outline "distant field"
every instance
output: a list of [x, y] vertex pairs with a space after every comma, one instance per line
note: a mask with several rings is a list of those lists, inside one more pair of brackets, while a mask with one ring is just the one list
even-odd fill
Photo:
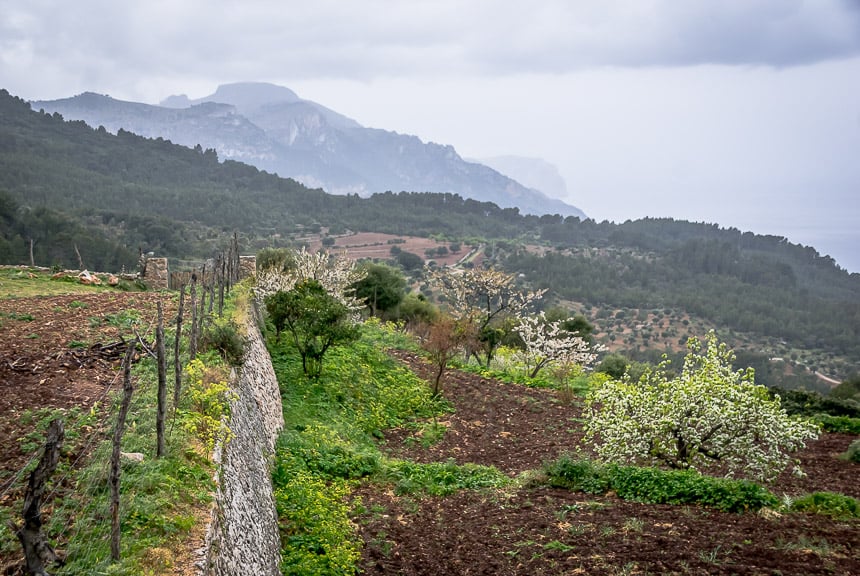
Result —
[[[450, 252], [450, 242], [442, 242], [429, 238], [424, 238], [376, 233], [361, 232], [347, 235], [333, 236], [335, 244], [325, 248], [332, 253], [347, 253], [349, 257], [356, 259], [368, 258], [385, 260], [393, 258], [391, 251], [392, 247], [396, 247], [403, 251], [417, 254], [427, 261], [432, 259], [441, 265], [451, 265], [456, 263], [468, 254], [471, 248], [463, 244], [457, 253]], [[317, 250], [323, 247], [321, 236], [314, 236], [304, 239], [309, 245], [309, 250]], [[448, 254], [443, 256], [434, 255], [430, 257], [427, 253], [428, 250], [437, 251], [441, 246], [449, 249]]]

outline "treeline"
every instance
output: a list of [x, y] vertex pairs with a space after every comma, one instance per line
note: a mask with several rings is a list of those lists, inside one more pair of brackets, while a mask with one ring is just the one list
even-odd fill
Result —
[[[67, 215], [45, 207], [23, 208], [8, 194], [0, 190], [0, 263], [34, 264], [61, 263], [70, 268], [82, 267], [102, 271], [118, 271], [124, 268], [131, 270], [138, 258], [136, 253], [95, 230], [89, 229]], [[83, 253], [88, 256], [83, 260]]]
[[[857, 359], [860, 354], [860, 292], [849, 285], [822, 286], [814, 294], [789, 265], [778, 260], [768, 260], [758, 253], [742, 254], [724, 243], [692, 240], [673, 250], [646, 258], [637, 252], [621, 250], [609, 250], [597, 257], [590, 251], [575, 253], [550, 252], [542, 256], [520, 249], [513, 251], [503, 259], [505, 269], [523, 274], [535, 287], [546, 288], [561, 298], [618, 308], [673, 308], [740, 332], [746, 332], [784, 339], [802, 348], [825, 349]], [[843, 298], [832, 296], [834, 292], [845, 293]]]
[[[76, 247], [87, 267], [109, 269], [133, 265], [139, 250], [175, 258], [211, 257], [224, 233], [238, 232], [247, 250], [291, 245], [291, 236], [326, 225], [332, 232], [371, 231], [402, 235], [441, 236], [451, 240], [485, 242], [496, 263], [523, 274], [537, 287], [547, 287], [558, 297], [588, 303], [631, 308], [676, 308], [738, 331], [781, 337], [807, 348], [823, 348], [860, 358], [860, 274], [849, 274], [813, 248], [796, 245], [779, 236], [762, 236], [710, 224], [651, 218], [617, 224], [555, 215], [535, 216], [450, 194], [408, 192], [375, 194], [369, 198], [330, 195], [235, 161], [219, 162], [216, 151], [179, 146], [163, 139], [146, 139], [121, 130], [117, 135], [30, 109], [28, 103], [0, 89], [0, 263], [29, 264], [31, 241], [36, 264], [78, 267]], [[543, 257], [520, 248], [529, 243], [551, 248]]]

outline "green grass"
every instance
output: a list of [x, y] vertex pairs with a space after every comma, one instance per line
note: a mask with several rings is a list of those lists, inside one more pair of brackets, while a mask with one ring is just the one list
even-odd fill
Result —
[[[166, 457], [155, 459], [155, 398], [157, 377], [153, 360], [147, 360], [134, 369], [137, 382], [122, 444], [123, 452], [142, 452], [145, 456], [144, 462], [123, 461], [121, 481], [121, 562], [112, 565], [109, 558], [109, 541], [110, 523], [105, 520], [108, 516], [110, 492], [108, 481], [110, 443], [107, 439], [99, 445], [91, 461], [77, 476], [75, 490], [64, 497], [51, 520], [51, 530], [63, 531], [69, 539], [66, 548], [69, 562], [56, 574], [124, 574], [165, 573], [174, 562], [173, 553], [195, 525], [194, 510], [211, 500], [213, 467], [208, 458], [193, 447], [200, 443], [178, 422], [169, 428]], [[116, 414], [119, 400], [117, 396], [110, 407], [111, 414]], [[153, 555], [152, 550], [162, 550], [161, 554]]]
[[[190, 532], [195, 528], [201, 509], [206, 509], [212, 498], [214, 467], [205, 448], [186, 421], [193, 413], [192, 399], [186, 390], [175, 420], [168, 414], [167, 453], [162, 459], [154, 459], [157, 379], [155, 361], [144, 354], [133, 370], [135, 389], [122, 443], [122, 451], [144, 453], [143, 463], [123, 459], [121, 483], [121, 562], [111, 564], [109, 547], [109, 498], [108, 473], [113, 423], [118, 410], [119, 394], [111, 395], [88, 411], [39, 409], [25, 411], [19, 418], [32, 430], [19, 440], [22, 451], [36, 455], [42, 447], [46, 426], [54, 416], [64, 416], [66, 424], [66, 438], [60, 462], [52, 482], [48, 487], [49, 504], [42, 507], [47, 539], [66, 554], [67, 565], [50, 572], [57, 575], [86, 574], [135, 575], [140, 574], [172, 574]], [[8, 519], [20, 522], [20, 501], [0, 509], [0, 553], [19, 554], [20, 546], [5, 524]], [[127, 330], [141, 317], [135, 310], [112, 316], [113, 324]], [[215, 352], [199, 355], [208, 366], [217, 366], [222, 362]], [[23, 488], [27, 474], [22, 474], [16, 484]]]
[[302, 371], [300, 358], [287, 341], [277, 344], [270, 337], [269, 348], [281, 388], [286, 428], [277, 443], [273, 480], [283, 546], [281, 569], [284, 574], [355, 574], [361, 546], [352, 518], [357, 514], [344, 503], [354, 483], [364, 479], [391, 485], [400, 493], [449, 494], [455, 490], [501, 486], [510, 480], [495, 469], [473, 465], [459, 466], [451, 462], [424, 464], [384, 458], [377, 444], [385, 429], [425, 421], [448, 409], [444, 401], [432, 398], [430, 388], [414, 374], [385, 355], [383, 349], [394, 346], [402, 347], [404, 336], [390, 326], [372, 322], [363, 327], [361, 339], [349, 346], [330, 350], [325, 357], [321, 376], [316, 379], [307, 379]]
[[31, 269], [14, 267], [0, 267], [0, 299], [7, 298], [20, 298], [38, 296], [46, 296], [66, 294], [83, 294], [111, 290], [105, 286], [89, 286], [75, 282], [51, 280], [51, 273], [35, 268]]

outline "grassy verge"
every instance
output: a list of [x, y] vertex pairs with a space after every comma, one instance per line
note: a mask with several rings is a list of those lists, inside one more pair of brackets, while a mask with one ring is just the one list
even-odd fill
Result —
[[[166, 455], [155, 459], [157, 375], [156, 361], [145, 354], [132, 371], [135, 389], [122, 443], [122, 452], [142, 454], [142, 459], [123, 458], [120, 496], [121, 560], [115, 563], [110, 560], [110, 527], [108, 474], [111, 448], [110, 441], [121, 394], [114, 394], [88, 412], [39, 410], [23, 415], [33, 421], [34, 432], [23, 438], [24, 447], [35, 454], [41, 450], [45, 428], [52, 417], [63, 414], [66, 424], [66, 440], [58, 469], [47, 489], [47, 502], [43, 506], [44, 531], [49, 540], [66, 557], [66, 565], [51, 572], [57, 574], [157, 575], [174, 573], [189, 562], [190, 538], [202, 535], [203, 522], [207, 521], [212, 492], [214, 467], [210, 460], [211, 448], [218, 434], [229, 433], [219, 427], [228, 399], [224, 384], [230, 373], [220, 350], [216, 349], [197, 356], [199, 361], [185, 374], [182, 397], [174, 416], [169, 399]], [[4, 555], [20, 553], [20, 545], [6, 525], [7, 518], [19, 521], [20, 503], [0, 509], [0, 550]], [[168, 396], [172, 398], [172, 331], [166, 326], [168, 355]], [[136, 323], [135, 310], [128, 310], [129, 323]], [[26, 474], [22, 474], [19, 483], [26, 484]]]

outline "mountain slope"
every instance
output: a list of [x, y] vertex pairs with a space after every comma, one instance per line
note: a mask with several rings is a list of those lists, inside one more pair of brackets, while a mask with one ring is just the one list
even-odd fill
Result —
[[501, 207], [518, 207], [523, 213], [586, 217], [581, 210], [530, 188], [484, 165], [464, 161], [451, 146], [423, 142], [417, 137], [384, 130], [368, 128], [317, 103], [301, 99], [290, 89], [265, 83], [238, 83], [221, 86], [210, 96], [195, 100], [182, 96], [170, 96], [159, 106], [122, 101], [89, 93], [61, 100], [32, 102], [33, 108], [62, 114], [65, 119], [82, 120], [93, 127], [102, 126], [112, 132], [122, 129], [147, 137], [161, 137], [179, 144], [215, 149], [222, 158], [239, 160], [336, 194], [355, 193], [363, 196], [388, 191], [406, 191], [455, 193], [467, 198], [494, 203]]
[[[451, 194], [387, 193], [366, 197], [330, 195], [229, 159], [220, 163], [214, 150], [193, 149], [158, 139], [147, 139], [122, 130], [116, 135], [52, 115], [32, 111], [27, 103], [0, 89], [0, 263], [28, 264], [31, 241], [35, 241], [35, 262], [40, 265], [77, 266], [75, 244], [87, 265], [131, 266], [139, 248], [173, 258], [204, 258], [210, 256], [227, 234], [238, 232], [244, 251], [252, 253], [264, 247], [297, 246], [325, 226], [333, 236], [349, 230], [438, 237], [482, 248], [485, 263], [507, 269], [532, 286], [549, 288], [548, 303], [560, 302], [595, 315], [589, 319], [602, 329], [620, 319], [617, 310], [643, 318], [630, 328], [652, 345], [657, 336], [648, 325], [647, 317], [697, 318], [729, 335], [743, 333], [741, 342], [753, 342], [766, 361], [773, 356], [798, 356], [806, 365], [832, 375], [847, 376], [860, 367], [860, 274], [849, 274], [813, 248], [790, 243], [784, 237], [759, 235], [709, 224], [650, 218], [618, 224], [550, 215], [538, 217]], [[633, 334], [618, 333], [625, 340]]]

